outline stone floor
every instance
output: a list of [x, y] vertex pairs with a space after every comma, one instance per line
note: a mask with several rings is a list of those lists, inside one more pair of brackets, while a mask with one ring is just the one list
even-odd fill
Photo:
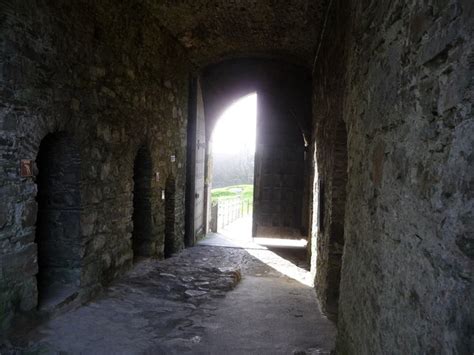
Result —
[[29, 332], [19, 335], [14, 341], [15, 353], [126, 354], [259, 354], [328, 353], [333, 347], [335, 328], [319, 311], [313, 288], [309, 286], [309, 273], [305, 268], [304, 249], [283, 247], [271, 249], [246, 242], [246, 248], [227, 245], [231, 240], [221, 235], [212, 235], [197, 246], [186, 250], [164, 261], [144, 260], [136, 264], [134, 268], [122, 278], [108, 287], [100, 297], [77, 309], [57, 317]]

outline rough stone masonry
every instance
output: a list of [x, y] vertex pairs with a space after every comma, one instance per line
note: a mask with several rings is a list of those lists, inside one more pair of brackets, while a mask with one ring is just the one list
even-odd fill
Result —
[[[318, 268], [321, 250], [326, 262], [317, 270], [316, 287], [321, 296], [327, 297], [339, 275], [331, 270], [340, 268], [337, 351], [342, 354], [422, 353], [465, 354], [472, 352], [473, 316], [472, 298], [473, 234], [474, 229], [473, 170], [474, 121], [472, 114], [473, 84], [473, 33], [474, 5], [467, 1], [378, 1], [354, 2], [349, 9], [343, 1], [335, 1], [330, 14], [328, 28], [316, 68], [314, 103], [318, 171], [326, 183], [327, 227], [340, 224], [343, 217], [344, 235], [343, 242], [338, 233], [318, 238]], [[339, 124], [343, 120], [347, 133], [347, 177], [345, 209], [342, 214], [336, 210], [340, 205], [334, 192], [342, 188], [336, 171], [343, 160], [339, 158]], [[335, 163], [327, 165], [329, 159], [336, 159]], [[343, 243], [341, 267], [341, 242]]]
[[[304, 195], [295, 200], [304, 204], [293, 208], [306, 231], [315, 286], [322, 310], [337, 323], [337, 354], [470, 354], [473, 350], [473, 315], [472, 290], [474, 211], [473, 180], [474, 120], [472, 114], [474, 59], [474, 5], [472, 0], [309, 0], [279, 1], [272, 0], [92, 1], [58, 1], [0, 0], [0, 327], [3, 336], [18, 317], [38, 315], [38, 280], [54, 279], [46, 290], [55, 295], [65, 296], [71, 307], [92, 298], [107, 284], [132, 267], [134, 257], [164, 257], [165, 235], [173, 235], [172, 250], [176, 252], [184, 245], [184, 215], [194, 208], [197, 212], [192, 221], [205, 226], [209, 178], [205, 165], [212, 119], [207, 102], [221, 103], [224, 88], [196, 98], [194, 87], [210, 87], [202, 74], [227, 60], [238, 66], [250, 59], [264, 64], [274, 60], [283, 68], [297, 67], [300, 76], [278, 82], [284, 94], [294, 80], [302, 84], [297, 99], [312, 98], [312, 115], [285, 114], [275, 106], [284, 100], [267, 90], [262, 97], [275, 104], [267, 118], [278, 117], [282, 127], [295, 127], [295, 137], [301, 133], [307, 147], [290, 152], [287, 161], [306, 160], [297, 177]], [[145, 219], [134, 219], [134, 164], [141, 146], [150, 154], [151, 169], [143, 174], [145, 202], [151, 206]], [[170, 177], [175, 183], [174, 206], [167, 206], [162, 197]], [[43, 161], [44, 141], [52, 137], [55, 154]], [[276, 199], [269, 187], [281, 188], [273, 178], [259, 187], [269, 193], [268, 202]], [[33, 163], [31, 177], [20, 176], [21, 160]], [[238, 88], [246, 74], [226, 71]], [[281, 221], [290, 215], [275, 204], [270, 204]], [[136, 233], [139, 221], [148, 221], [147, 233]], [[55, 193], [64, 185], [69, 192], [80, 190], [80, 195]], [[187, 138], [200, 152], [187, 154]], [[186, 179], [186, 168], [192, 165], [196, 175]], [[187, 130], [191, 121], [198, 133], [190, 137]], [[134, 252], [134, 236], [145, 235]], [[269, 71], [261, 70], [262, 80], [272, 79]], [[174, 218], [166, 218], [165, 210], [174, 211]], [[190, 113], [198, 111], [195, 123]], [[165, 219], [174, 224], [165, 229]], [[267, 161], [273, 165], [271, 151]]]
[[[163, 256], [164, 220], [164, 202], [161, 197], [168, 175], [176, 178], [176, 212], [184, 213], [184, 201], [187, 82], [190, 65], [181, 46], [162, 30], [142, 5], [131, 2], [119, 4], [112, 2], [64, 2], [32, 3], [28, 1], [2, 1], [0, 15], [1, 36], [0, 85], [0, 197], [0, 326], [5, 330], [15, 313], [33, 311], [37, 305], [38, 295], [36, 275], [38, 271], [37, 256], [38, 243], [35, 239], [35, 226], [37, 218], [37, 180], [18, 176], [20, 159], [37, 160], [42, 139], [49, 134], [62, 134], [68, 136], [79, 152], [79, 174], [73, 177], [80, 188], [80, 205], [76, 206], [80, 215], [77, 235], [67, 234], [70, 244], [79, 274], [74, 280], [77, 300], [86, 300], [96, 293], [100, 287], [130, 267], [133, 260], [132, 245], [132, 222], [134, 161], [139, 148], [143, 145], [150, 151], [153, 175], [159, 173], [160, 179], [151, 181], [152, 223], [144, 255]], [[183, 220], [176, 219], [175, 233], [177, 249], [183, 245]], [[61, 164], [72, 164], [67, 154]], [[175, 155], [177, 161], [171, 162], [170, 155]], [[59, 259], [65, 255], [55, 255]]]

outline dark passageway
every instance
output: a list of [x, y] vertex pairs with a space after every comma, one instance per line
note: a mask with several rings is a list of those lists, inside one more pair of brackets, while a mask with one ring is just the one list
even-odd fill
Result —
[[[200, 0], [52, 1], [2, 0], [0, 7], [0, 353], [106, 353], [315, 354], [473, 354], [472, 286], [474, 212], [473, 179], [473, 100], [474, 6], [471, 1], [337, 0]], [[220, 209], [213, 207], [213, 132], [219, 118], [233, 102], [253, 92], [258, 94], [253, 173], [247, 189], [234, 188], [233, 196], [254, 193], [245, 216], [219, 230], [214, 225]], [[244, 117], [238, 115], [232, 138], [242, 132]], [[237, 173], [224, 169], [230, 181], [237, 181]], [[231, 147], [233, 138], [222, 143]]]

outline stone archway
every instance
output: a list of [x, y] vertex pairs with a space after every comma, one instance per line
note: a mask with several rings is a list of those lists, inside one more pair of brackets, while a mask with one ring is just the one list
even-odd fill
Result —
[[152, 229], [151, 193], [152, 163], [151, 155], [147, 147], [143, 145], [138, 150], [134, 161], [133, 190], [133, 213], [132, 217], [133, 223], [132, 242], [132, 246], [134, 257], [148, 255], [147, 247], [151, 239]]
[[81, 232], [80, 217], [81, 207], [80, 184], [80, 158], [79, 149], [70, 136], [64, 133], [54, 133], [46, 136], [41, 142], [36, 162], [39, 170], [37, 181], [38, 192], [37, 197], [38, 208], [35, 240], [38, 250], [38, 272], [37, 276], [38, 294], [38, 307], [45, 307], [59, 303], [76, 292], [80, 283], [81, 263]]

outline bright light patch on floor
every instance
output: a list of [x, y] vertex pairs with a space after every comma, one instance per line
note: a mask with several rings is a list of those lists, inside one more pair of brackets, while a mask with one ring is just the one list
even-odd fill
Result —
[[255, 93], [246, 96], [233, 103], [222, 115], [217, 122], [213, 134], [213, 150], [220, 153], [235, 154], [241, 151], [247, 150], [255, 153], [256, 129], [257, 105], [257, 94]]
[[242, 218], [227, 226], [221, 231], [204, 240], [201, 244], [239, 248], [243, 248], [251, 255], [282, 274], [287, 276], [307, 286], [314, 287], [314, 276], [307, 270], [280, 256], [269, 248], [279, 247], [287, 250], [293, 248], [302, 249], [306, 248], [307, 241], [303, 239], [299, 240], [292, 239], [266, 238], [256, 238], [252, 239], [251, 230], [252, 232], [252, 219], [249, 217]]
[[314, 282], [312, 277], [310, 271], [304, 269], [296, 265], [290, 261], [283, 258], [278, 255], [270, 250], [264, 250], [258, 249], [246, 248], [246, 251], [251, 255], [274, 269], [282, 274], [295, 280], [307, 286], [312, 287], [314, 286]]
[[294, 247], [305, 248], [307, 245], [307, 241], [304, 239], [292, 239], [270, 238], [254, 238], [254, 242], [258, 244], [263, 246], [278, 247]]

